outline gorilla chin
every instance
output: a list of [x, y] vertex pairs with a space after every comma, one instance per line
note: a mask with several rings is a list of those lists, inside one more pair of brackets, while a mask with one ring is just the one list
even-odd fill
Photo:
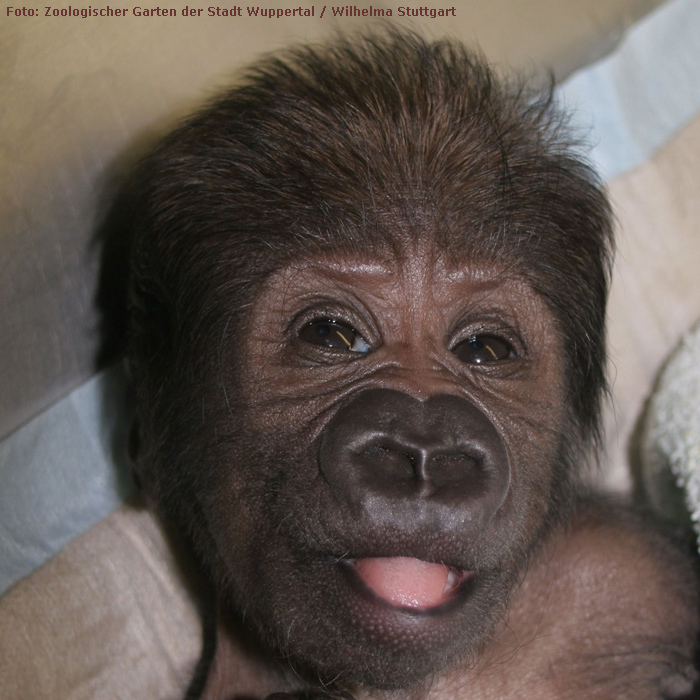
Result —
[[[353, 559], [320, 556], [314, 561], [289, 557], [289, 569], [276, 564], [273, 581], [262, 580], [267, 595], [258, 603], [265, 607], [247, 607], [247, 615], [256, 622], [258, 634], [299, 671], [319, 678], [325, 683], [385, 689], [407, 689], [452, 666], [473, 664], [502, 615], [512, 583], [490, 572], [467, 572], [409, 557], [372, 557]], [[452, 588], [445, 590], [448, 577], [453, 579]]]

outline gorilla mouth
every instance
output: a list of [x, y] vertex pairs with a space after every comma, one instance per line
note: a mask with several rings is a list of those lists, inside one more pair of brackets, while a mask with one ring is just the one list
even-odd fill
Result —
[[392, 607], [421, 612], [437, 610], [454, 600], [466, 582], [476, 576], [473, 571], [460, 570], [443, 564], [433, 563], [411, 557], [373, 557], [350, 560], [348, 564], [365, 589], [378, 599]]

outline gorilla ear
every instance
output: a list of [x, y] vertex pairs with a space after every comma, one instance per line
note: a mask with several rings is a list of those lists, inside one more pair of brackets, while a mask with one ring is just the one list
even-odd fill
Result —
[[127, 453], [130, 465], [132, 479], [139, 493], [143, 493], [143, 480], [139, 469], [140, 465], [140, 457], [142, 445], [140, 426], [137, 418], [133, 418], [129, 431], [127, 449]]

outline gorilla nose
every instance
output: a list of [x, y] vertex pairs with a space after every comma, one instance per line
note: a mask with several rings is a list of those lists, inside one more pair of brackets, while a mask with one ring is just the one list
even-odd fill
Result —
[[323, 435], [320, 451], [320, 468], [336, 497], [361, 515], [377, 520], [411, 518], [414, 524], [427, 520], [440, 526], [446, 515], [450, 520], [471, 521], [474, 526], [485, 526], [505, 499], [510, 479], [508, 457], [502, 437], [493, 423], [480, 409], [465, 398], [452, 395], [433, 396], [424, 401], [394, 390], [373, 388], [359, 395], [338, 412]]

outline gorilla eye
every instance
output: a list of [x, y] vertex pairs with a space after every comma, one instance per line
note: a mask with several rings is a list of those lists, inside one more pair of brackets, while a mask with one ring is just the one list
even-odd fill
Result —
[[485, 335], [473, 336], [460, 343], [453, 349], [453, 353], [463, 362], [469, 364], [484, 364], [497, 362], [511, 358], [513, 355], [513, 350], [510, 344], [498, 337]]
[[331, 319], [325, 320], [316, 320], [309, 323], [299, 332], [298, 337], [305, 342], [330, 348], [340, 350], [365, 354], [370, 351], [370, 346], [360, 334], [349, 325], [335, 321]]

